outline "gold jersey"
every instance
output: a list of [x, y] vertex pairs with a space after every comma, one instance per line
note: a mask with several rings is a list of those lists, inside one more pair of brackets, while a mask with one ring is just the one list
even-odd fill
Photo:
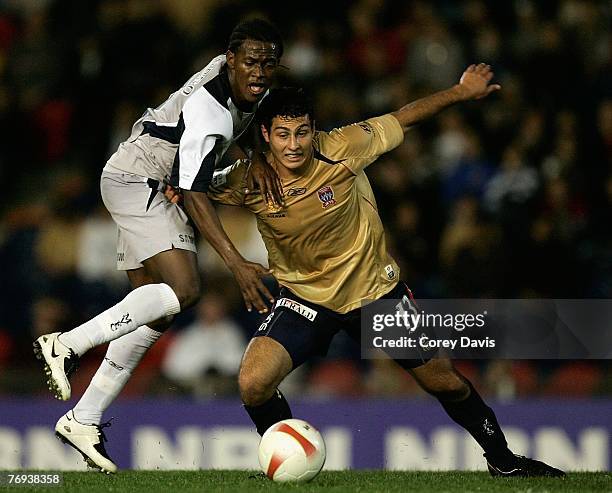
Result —
[[258, 194], [244, 194], [246, 183], [246, 164], [239, 162], [215, 174], [209, 193], [210, 198], [221, 203], [246, 207], [256, 215], [258, 228], [268, 251], [269, 265], [279, 283], [301, 298], [340, 313], [345, 313], [361, 306], [361, 301], [379, 298], [394, 288], [399, 279], [399, 269], [396, 263], [387, 253], [383, 229], [373, 192], [364, 169], [382, 154], [398, 146], [403, 140], [403, 130], [393, 115], [385, 115], [327, 132], [316, 131], [313, 141], [313, 156], [305, 165], [307, 170], [300, 177], [282, 181], [286, 204], [280, 209], [271, 210]]

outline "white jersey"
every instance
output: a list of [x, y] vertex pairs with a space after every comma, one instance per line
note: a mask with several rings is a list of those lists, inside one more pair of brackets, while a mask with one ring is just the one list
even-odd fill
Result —
[[216, 165], [233, 142], [240, 137], [253, 119], [257, 104], [252, 108], [253, 112], [248, 113], [240, 111], [232, 100], [226, 65], [226, 55], [220, 55], [215, 58], [203, 69], [192, 76], [182, 88], [172, 94], [165, 102], [155, 109], [148, 108], [143, 115], [134, 125], [130, 136], [109, 159], [104, 169], [111, 172], [124, 172], [171, 183], [185, 190], [206, 192]]

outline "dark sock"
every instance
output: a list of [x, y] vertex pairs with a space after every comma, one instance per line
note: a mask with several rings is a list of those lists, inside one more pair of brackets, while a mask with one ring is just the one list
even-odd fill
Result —
[[514, 456], [508, 448], [504, 434], [499, 425], [493, 410], [485, 404], [481, 397], [470, 382], [466, 381], [470, 388], [470, 395], [462, 401], [440, 401], [443, 407], [451, 418], [458, 424], [467, 430], [485, 451], [485, 457], [493, 464], [499, 467], [509, 466], [514, 460]]
[[261, 435], [271, 426], [279, 421], [292, 418], [291, 410], [288, 403], [280, 390], [276, 389], [272, 397], [264, 403], [258, 406], [250, 406], [244, 405], [244, 407], [257, 428], [257, 432]]

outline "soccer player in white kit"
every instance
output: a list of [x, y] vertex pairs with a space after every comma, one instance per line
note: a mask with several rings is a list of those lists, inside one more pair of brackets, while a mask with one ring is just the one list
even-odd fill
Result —
[[[175, 315], [196, 303], [200, 296], [200, 282], [192, 222], [223, 259], [236, 278], [248, 309], [256, 308], [260, 313], [268, 311], [262, 295], [272, 302], [272, 296], [260, 280], [268, 272], [263, 266], [245, 260], [229, 240], [206, 193], [211, 182], [215, 167], [231, 144], [248, 135], [256, 108], [269, 88], [283, 51], [282, 40], [275, 27], [266, 21], [255, 19], [238, 24], [231, 34], [227, 52], [215, 58], [156, 109], [149, 108], [134, 125], [130, 136], [108, 160], [101, 177], [101, 192], [104, 203], [118, 226], [117, 269], [126, 271], [133, 290], [119, 303], [81, 325], [67, 332], [42, 335], [34, 344], [35, 353], [44, 363], [50, 388], [58, 399], [67, 400], [72, 396], [68, 377], [76, 367], [79, 359], [87, 350], [111, 340], [106, 356], [78, 404], [59, 420], [55, 427], [58, 437], [81, 452], [90, 465], [106, 472], [115, 472], [117, 468], [105, 451], [101, 420], [102, 414], [122, 389], [143, 355], [169, 325]], [[256, 175], [261, 191], [271, 200], [273, 195], [279, 197], [275, 175], [261, 159]], [[185, 210], [164, 198], [163, 191], [168, 182], [182, 191]]]

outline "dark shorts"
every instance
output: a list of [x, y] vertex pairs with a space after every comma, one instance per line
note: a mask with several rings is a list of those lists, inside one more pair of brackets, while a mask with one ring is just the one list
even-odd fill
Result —
[[[341, 314], [302, 299], [283, 287], [280, 292], [277, 300], [272, 311], [253, 335], [253, 337], [267, 336], [279, 342], [287, 351], [292, 359], [294, 369], [313, 357], [326, 355], [333, 338], [339, 331], [343, 331], [359, 345], [361, 338], [361, 308], [355, 309], [345, 314]], [[404, 282], [400, 281], [391, 291], [379, 299], [401, 299], [404, 310], [408, 311], [415, 308], [414, 300], [411, 291]], [[406, 369], [416, 368], [429, 360], [425, 359], [394, 359], [399, 365]]]

